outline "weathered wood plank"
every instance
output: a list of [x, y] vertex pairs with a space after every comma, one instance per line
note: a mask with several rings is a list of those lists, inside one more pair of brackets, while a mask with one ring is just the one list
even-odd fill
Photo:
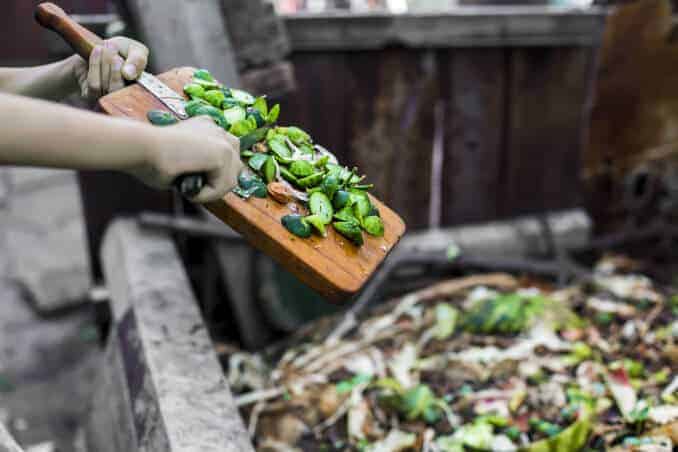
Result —
[[504, 216], [526, 213], [547, 209], [573, 208], [581, 199], [581, 187], [579, 172], [579, 151], [582, 139], [581, 134], [591, 58], [591, 49], [571, 48], [547, 48], [513, 49], [510, 53], [508, 108], [508, 123], [506, 147], [504, 156], [505, 172], [502, 178], [500, 205], [500, 214]]
[[340, 161], [346, 161], [348, 154], [349, 131], [347, 121], [347, 109], [351, 103], [347, 96], [347, 91], [351, 89], [351, 75], [348, 71], [345, 53], [302, 53], [295, 56], [293, 61], [298, 90], [286, 97], [281, 103], [282, 119], [285, 124], [296, 124], [305, 129], [314, 137], [315, 141], [323, 145], [336, 154]]
[[306, 13], [283, 16], [293, 51], [320, 51], [373, 50], [382, 49], [390, 45], [401, 45], [409, 48], [492, 47], [521, 46], [589, 46], [597, 42], [606, 10], [597, 8], [576, 9], [541, 6], [495, 4], [490, 6], [466, 6], [462, 8], [451, 8], [442, 13], [417, 13], [398, 15], [387, 13], [371, 12], [364, 14], [349, 12]]
[[489, 220], [497, 217], [500, 194], [499, 186], [504, 135], [506, 94], [505, 78], [506, 72], [506, 51], [502, 49], [458, 49], [445, 52], [448, 68], [445, 82], [449, 91], [447, 98], [449, 110], [446, 126], [446, 142], [444, 166], [443, 208], [443, 224], [448, 225]]
[[375, 185], [375, 193], [387, 201], [390, 206], [406, 219], [409, 228], [422, 228], [428, 226], [429, 186], [433, 140], [433, 107], [438, 97], [437, 59], [434, 52], [420, 52], [393, 48], [376, 53], [370, 52], [361, 53], [359, 58], [353, 56], [349, 61], [352, 85], [347, 86], [347, 114], [350, 126], [350, 161], [356, 163]]
[[174, 245], [165, 233], [142, 231], [134, 221], [122, 220], [113, 224], [107, 234], [102, 252], [107, 284], [111, 294], [111, 305], [114, 323], [108, 346], [109, 365], [103, 370], [111, 375], [101, 381], [113, 385], [100, 387], [95, 401], [102, 404], [90, 428], [91, 449], [110, 451], [110, 434], [94, 428], [105, 424], [107, 414], [109, 430], [119, 428], [133, 437], [116, 439], [126, 448], [115, 450], [183, 452], [201, 451], [240, 452], [254, 451], [234, 402], [201, 317], [186, 274]]

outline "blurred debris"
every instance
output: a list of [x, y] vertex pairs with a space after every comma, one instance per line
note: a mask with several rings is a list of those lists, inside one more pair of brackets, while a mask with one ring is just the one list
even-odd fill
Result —
[[[400, 297], [356, 316], [353, 326], [323, 341], [325, 321], [297, 336], [293, 344], [281, 352], [231, 356], [231, 365], [240, 368], [246, 360], [256, 375], [231, 373], [233, 388], [240, 388], [237, 400], [250, 399], [248, 404], [238, 403], [245, 420], [256, 415], [258, 422], [251, 431], [259, 450], [270, 450], [271, 441], [293, 450], [394, 451], [424, 450], [428, 451], [497, 450], [550, 450], [611, 449], [620, 445], [646, 447], [632, 450], [670, 450], [675, 445], [672, 427], [678, 417], [678, 382], [671, 382], [674, 366], [661, 352], [678, 342], [678, 335], [673, 331], [672, 290], [661, 289], [645, 276], [621, 271], [630, 261], [608, 257], [596, 267], [606, 270], [580, 283], [553, 290], [548, 284], [529, 284], [505, 274], [471, 276], [452, 280]], [[646, 328], [644, 335], [627, 333], [629, 320]], [[290, 422], [296, 425], [291, 436], [278, 434]]]

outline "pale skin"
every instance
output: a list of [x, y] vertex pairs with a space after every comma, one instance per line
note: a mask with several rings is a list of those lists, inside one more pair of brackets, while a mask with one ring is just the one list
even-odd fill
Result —
[[88, 62], [76, 55], [53, 64], [31, 68], [0, 68], [0, 165], [33, 166], [87, 170], [115, 170], [132, 174], [151, 186], [158, 188], [168, 188], [182, 174], [199, 172], [207, 174], [208, 184], [192, 201], [209, 202], [222, 198], [236, 183], [237, 175], [242, 166], [239, 156], [239, 140], [205, 117], [194, 118], [173, 126], [157, 127], [134, 121], [113, 118], [56, 104], [45, 100], [61, 100], [77, 91], [91, 102], [106, 94], [124, 87], [124, 80], [135, 80], [147, 66], [148, 50], [142, 45], [127, 38], [114, 38], [95, 48]]

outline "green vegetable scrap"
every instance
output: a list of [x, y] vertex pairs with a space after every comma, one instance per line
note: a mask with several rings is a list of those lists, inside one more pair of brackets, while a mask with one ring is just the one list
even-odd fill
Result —
[[[184, 105], [188, 117], [209, 116], [218, 125], [240, 139], [240, 156], [247, 165], [249, 174], [239, 178], [238, 185], [232, 192], [245, 199], [253, 196], [263, 198], [267, 197], [267, 183], [281, 183], [288, 187], [292, 198], [309, 208], [310, 214], [304, 217], [296, 214], [284, 216], [280, 222], [292, 233], [302, 238], [310, 237], [312, 230], [324, 238], [329, 225], [352, 244], [360, 247], [364, 242], [363, 231], [372, 236], [381, 238], [384, 234], [384, 224], [379, 211], [372, 203], [367, 193], [374, 185], [364, 183], [365, 176], [358, 174], [356, 168], [351, 169], [338, 164], [335, 157], [323, 148], [315, 144], [310, 134], [296, 126], [276, 126], [280, 113], [280, 105], [269, 106], [265, 96], [256, 97], [245, 91], [224, 86], [215, 79], [209, 71], [202, 69], [195, 71], [191, 82], [184, 86], [184, 91], [190, 99]], [[147, 114], [150, 122], [157, 125], [168, 125], [176, 123], [177, 119], [168, 112], [152, 111]]]
[[178, 119], [171, 113], [166, 111], [157, 110], [153, 110], [148, 112], [147, 117], [150, 122], [155, 125], [161, 126], [170, 125], [177, 123]]
[[513, 334], [518, 333], [526, 329], [538, 315], [542, 313], [546, 304], [546, 299], [541, 296], [526, 296], [516, 293], [500, 295], [494, 298], [481, 300], [474, 305], [466, 314], [464, 321], [464, 326], [468, 331], [476, 333], [495, 334], [493, 333]]

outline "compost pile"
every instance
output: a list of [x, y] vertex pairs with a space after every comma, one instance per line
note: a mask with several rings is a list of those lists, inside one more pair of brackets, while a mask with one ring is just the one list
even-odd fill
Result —
[[[364, 243], [363, 231], [372, 236], [380, 237], [384, 235], [384, 227], [379, 210], [371, 201], [367, 191], [374, 187], [364, 182], [366, 176], [358, 174], [357, 169], [340, 165], [332, 153], [312, 140], [310, 135], [296, 126], [276, 126], [281, 111], [278, 103], [270, 108], [265, 96], [255, 97], [247, 92], [222, 85], [205, 69], [194, 71], [192, 81], [183, 88], [189, 100], [184, 103], [188, 117], [209, 116], [215, 123], [240, 139], [241, 158], [248, 166], [239, 176], [238, 185], [232, 192], [245, 199], [252, 197], [265, 198], [269, 196], [276, 201], [289, 207], [290, 213], [280, 220], [291, 233], [306, 239], [314, 232], [323, 237], [327, 235], [326, 228], [331, 224], [334, 229], [357, 247]], [[162, 126], [175, 124], [178, 120], [169, 112], [154, 110], [146, 114], [151, 123]]]
[[327, 340], [322, 321], [275, 359], [266, 354], [235, 353], [229, 357], [228, 378], [258, 451], [355, 451], [386, 452], [409, 451], [558, 451], [601, 450], [672, 451], [678, 439], [678, 292], [655, 285], [648, 277], [624, 272], [613, 259], [604, 259], [587, 281], [557, 290], [538, 280], [517, 279], [507, 274], [480, 275], [447, 281], [382, 305], [359, 321], [356, 327], [341, 337]]

